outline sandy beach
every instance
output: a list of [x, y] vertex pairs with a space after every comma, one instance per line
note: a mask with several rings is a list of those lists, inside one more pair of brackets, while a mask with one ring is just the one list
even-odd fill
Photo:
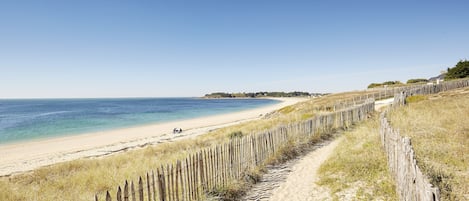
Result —
[[[155, 124], [121, 129], [83, 134], [71, 136], [32, 141], [0, 145], [0, 176], [10, 175], [32, 170], [36, 168], [53, 164], [83, 158], [103, 156], [124, 151], [130, 149], [180, 139], [194, 137], [212, 130], [260, 118], [266, 114], [286, 106], [291, 105], [306, 100], [306, 98], [278, 98], [281, 102], [273, 105], [239, 112], [164, 123]], [[184, 131], [180, 134], [172, 134], [172, 129], [180, 126]]]

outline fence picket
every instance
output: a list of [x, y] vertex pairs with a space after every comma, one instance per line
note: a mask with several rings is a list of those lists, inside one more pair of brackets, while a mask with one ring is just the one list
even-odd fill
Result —
[[132, 201], [136, 201], [136, 196], [135, 187], [133, 181], [131, 181], [131, 191]]
[[139, 177], [138, 187], [139, 197], [139, 201], [144, 201], [144, 193], [143, 184], [142, 177]]
[[170, 169], [169, 172], [170, 170], [171, 186], [171, 194], [172, 200], [176, 200], [175, 196], [176, 198], [175, 192], [176, 192], [175, 188], [176, 184], [174, 183], [177, 182], [177, 180], [175, 181], [174, 176], [175, 178], [175, 169], [172, 163], [171, 165], [170, 165]]
[[156, 196], [157, 198], [156, 193], [156, 189], [155, 184], [156, 186], [155, 179], [155, 174], [153, 169], [152, 172], [151, 176], [152, 182], [152, 187], [153, 197], [153, 201], [156, 201], [157, 200]]
[[193, 179], [193, 183], [194, 199], [197, 200], [198, 198], [198, 186], [197, 169], [197, 154], [193, 154], [192, 157], [192, 165], [193, 169], [192, 170]]
[[173, 200], [172, 197], [172, 182], [170, 166], [168, 163], [166, 166], [166, 171], [165, 171], [167, 176], [165, 180], [166, 185], [166, 189], [165, 191], [168, 196], [168, 201], [172, 201]]
[[189, 163], [188, 158], [190, 158], [191, 157], [187, 157], [185, 161], [185, 174], [186, 180], [185, 189], [187, 200], [192, 200], [191, 194], [191, 190], [190, 186], [191, 182], [189, 168]]
[[106, 201], [112, 201], [109, 191], [107, 191], [106, 196]]
[[164, 186], [164, 184], [162, 182], [162, 176], [160, 170], [160, 168], [157, 168], [156, 171], [157, 177], [156, 179], [158, 191], [159, 196], [159, 200], [161, 201], [165, 201]]
[[177, 201], [179, 201], [179, 185], [180, 187], [179, 183], [180, 173], [179, 175], [180, 167], [180, 162], [181, 161], [177, 160], [175, 170], [175, 196], [176, 194], [175, 199]]
[[[367, 98], [383, 98], [391, 96], [402, 91], [407, 91], [409, 95], [435, 93], [456, 88], [469, 86], [469, 80], [428, 86], [410, 87], [403, 87], [372, 92], [328, 105], [322, 106], [322, 110], [330, 111], [301, 122], [278, 126], [277, 128], [255, 134], [250, 133], [240, 138], [233, 138], [229, 142], [200, 150], [193, 154], [188, 155], [185, 159], [174, 164], [166, 164], [156, 169], [156, 176], [153, 170], [150, 177], [150, 172], [146, 172], [146, 187], [143, 183], [143, 178], [139, 176], [138, 185], [138, 201], [144, 201], [145, 187], [147, 192], [148, 201], [155, 200], [163, 201], [184, 200], [198, 200], [203, 198], [206, 192], [225, 186], [230, 182], [237, 179], [242, 179], [246, 172], [259, 165], [278, 151], [288, 140], [303, 136], [311, 136], [319, 133], [330, 132], [339, 128], [347, 128], [359, 121], [366, 119], [369, 113], [374, 111], [374, 101]], [[123, 192], [123, 200], [128, 201], [130, 196], [133, 201], [137, 200], [134, 182], [130, 180], [130, 195], [128, 181], [125, 181]], [[118, 201], [122, 201], [122, 190], [119, 185], [116, 197]], [[112, 201], [110, 193], [106, 190], [106, 201]], [[397, 164], [392, 163], [393, 168], [397, 168]], [[397, 156], [390, 155], [389, 158], [397, 158]], [[93, 198], [98, 201], [98, 194]], [[317, 107], [313, 110], [321, 109]]]
[[129, 201], [129, 189], [128, 182], [126, 179], [124, 187], [124, 201]]
[[117, 201], [122, 201], [122, 193], [121, 188], [119, 185], [118, 190], [116, 195]]

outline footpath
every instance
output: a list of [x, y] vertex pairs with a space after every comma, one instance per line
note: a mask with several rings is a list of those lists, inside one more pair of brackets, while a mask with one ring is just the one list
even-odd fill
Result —
[[[321, 165], [333, 152], [343, 138], [341, 137], [337, 137], [330, 140], [314, 145], [308, 153], [297, 158], [280, 165], [267, 167], [267, 172], [257, 184], [253, 186], [241, 200], [258, 201], [281, 201], [285, 200], [294, 201], [317, 201], [332, 200], [329, 190], [326, 188], [316, 185], [316, 181], [318, 180], [317, 171]], [[393, 98], [382, 100], [375, 102], [375, 110], [379, 111], [393, 102]], [[344, 198], [348, 200], [349, 195], [343, 195]]]

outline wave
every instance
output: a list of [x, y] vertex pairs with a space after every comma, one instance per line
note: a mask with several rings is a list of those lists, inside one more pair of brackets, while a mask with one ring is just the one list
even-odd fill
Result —
[[59, 114], [68, 113], [73, 111], [56, 111], [54, 112], [48, 112], [35, 115], [32, 117], [39, 117], [52, 115]]

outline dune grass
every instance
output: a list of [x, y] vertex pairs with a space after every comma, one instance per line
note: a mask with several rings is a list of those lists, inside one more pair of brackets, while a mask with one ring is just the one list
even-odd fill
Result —
[[318, 171], [319, 181], [316, 183], [321, 186], [325, 186], [331, 190], [331, 195], [334, 200], [352, 199], [355, 200], [397, 200], [397, 195], [395, 192], [395, 186], [388, 170], [386, 157], [381, 147], [379, 136], [379, 122], [376, 114], [370, 120], [357, 125], [351, 130], [344, 132], [343, 136], [339, 144], [330, 157], [320, 167]]
[[100, 158], [83, 159], [60, 163], [17, 175], [0, 178], [0, 200], [83, 200], [92, 200], [95, 193], [103, 195], [107, 189], [114, 195], [117, 186], [123, 184], [125, 180], [131, 179], [135, 181], [146, 172], [163, 164], [172, 163], [176, 160], [184, 158], [189, 154], [201, 149], [228, 141], [234, 134], [239, 136], [271, 129], [281, 125], [304, 120], [322, 112], [318, 107], [359, 94], [364, 92], [335, 94], [319, 98], [311, 99], [266, 115], [261, 119], [215, 130], [195, 138], [159, 144]]
[[242, 135], [253, 133], [275, 127], [284, 122], [288, 122], [290, 117], [277, 113], [268, 118], [245, 123], [216, 130], [193, 139], [188, 139], [146, 147], [142, 149], [132, 150], [106, 157], [90, 159], [81, 159], [40, 168], [30, 172], [12, 176], [0, 178], [0, 200], [92, 200], [95, 193], [102, 195], [108, 190], [114, 195], [117, 186], [123, 184], [126, 179], [132, 179], [135, 181], [141, 176], [145, 175], [147, 171], [168, 163], [172, 163], [176, 160], [185, 158], [189, 153], [194, 153], [198, 150], [228, 141], [233, 134]]
[[393, 127], [400, 129], [401, 135], [411, 137], [412, 142], [416, 155], [418, 164], [434, 185], [438, 186], [441, 192], [442, 200], [469, 200], [469, 88], [463, 88], [433, 95], [413, 97], [408, 98], [408, 106], [400, 108], [389, 113], [389, 119]]

